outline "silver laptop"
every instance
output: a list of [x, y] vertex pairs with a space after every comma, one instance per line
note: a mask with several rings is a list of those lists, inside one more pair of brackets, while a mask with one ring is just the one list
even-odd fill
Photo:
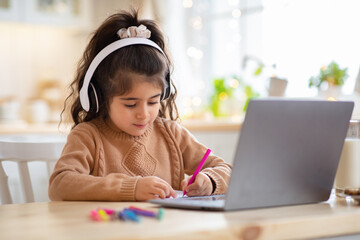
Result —
[[167, 207], [224, 211], [290, 205], [314, 203], [328, 200], [332, 189], [337, 168], [352, 112], [354, 106], [354, 102], [334, 101], [300, 100], [259, 99], [250, 101], [248, 107], [239, 138], [236, 151], [231, 177], [226, 195], [216, 195], [204, 197], [183, 197], [155, 200], [149, 201]]

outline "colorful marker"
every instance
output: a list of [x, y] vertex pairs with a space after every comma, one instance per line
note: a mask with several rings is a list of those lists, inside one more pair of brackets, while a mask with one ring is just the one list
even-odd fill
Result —
[[131, 206], [130, 205], [129, 209], [134, 212], [138, 215], [149, 217], [157, 217], [157, 214], [154, 212], [142, 209], [137, 207]]
[[102, 208], [98, 208], [95, 210], [91, 210], [90, 212], [90, 216], [92, 220], [97, 221], [106, 221], [113, 220], [117, 218], [122, 220], [125, 221], [129, 221], [140, 222], [141, 218], [139, 217], [142, 216], [156, 218], [159, 220], [162, 220], [164, 215], [164, 209], [162, 208], [161, 207], [157, 213], [155, 212], [139, 208], [134, 206], [130, 206], [129, 208], [125, 208], [121, 211], [117, 212], [116, 211], [112, 209]]
[[139, 222], [140, 220], [140, 219], [136, 213], [129, 209], [125, 209], [122, 211], [125, 216], [125, 218], [126, 218], [132, 221]]
[[160, 208], [157, 215], [157, 219], [161, 221], [163, 219], [164, 215], [164, 209], [162, 208]]
[[100, 209], [97, 211], [99, 215], [103, 221], [108, 221], [109, 220], [109, 216], [108, 215], [103, 209]]
[[92, 220], [97, 221], [102, 221], [102, 219], [99, 215], [97, 211], [93, 210], [90, 211], [90, 218], [91, 216]]
[[[194, 173], [190, 179], [187, 185], [188, 186], [193, 183], [196, 177], [200, 171], [205, 162], [211, 151], [212, 150], [208, 149], [207, 150], [205, 154], [197, 167]], [[183, 197], [187, 193], [185, 189], [183, 192]]]

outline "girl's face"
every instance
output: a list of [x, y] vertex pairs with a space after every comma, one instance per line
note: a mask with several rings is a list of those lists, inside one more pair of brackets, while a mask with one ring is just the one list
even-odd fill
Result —
[[160, 107], [160, 98], [162, 89], [149, 82], [143, 80], [145, 79], [154, 78], [154, 82], [156, 82], [155, 78], [161, 78], [163, 75], [155, 75], [150, 77], [143, 75], [135, 74], [131, 74], [132, 83], [132, 89], [129, 93], [122, 95], [113, 97], [110, 101], [109, 117], [116, 127], [125, 132], [133, 136], [138, 136], [142, 135], [153, 122], [158, 115]]

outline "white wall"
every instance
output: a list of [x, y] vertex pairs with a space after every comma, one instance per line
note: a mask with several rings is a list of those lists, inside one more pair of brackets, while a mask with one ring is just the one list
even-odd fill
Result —
[[38, 26], [14, 23], [2, 23], [0, 25], [0, 51], [3, 55], [0, 59], [0, 79], [2, 87], [0, 89], [0, 97], [15, 96], [22, 100], [31, 97], [35, 94], [36, 84], [45, 79], [54, 79], [60, 81], [65, 86], [73, 76], [75, 67], [83, 48], [82, 44], [83, 36], [75, 31], [62, 29], [49, 26]]

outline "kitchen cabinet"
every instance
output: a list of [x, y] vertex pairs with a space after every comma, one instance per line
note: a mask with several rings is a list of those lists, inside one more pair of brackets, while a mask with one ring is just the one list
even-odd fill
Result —
[[236, 146], [238, 141], [239, 135], [243, 120], [243, 118], [239, 119], [232, 119], [200, 120], [186, 120], [181, 123], [185, 128], [189, 130], [200, 143], [211, 149], [214, 154], [224, 159], [228, 163], [232, 165], [235, 154]]
[[234, 157], [239, 134], [238, 131], [193, 131], [192, 133], [199, 142], [204, 145], [211, 149], [213, 154], [224, 159], [227, 163], [232, 164]]
[[23, 15], [21, 11], [22, 7], [21, 6], [21, 1], [17, 0], [0, 0], [0, 20], [3, 21], [19, 21]]
[[84, 0], [0, 0], [0, 21], [35, 24], [41, 24], [83, 28], [89, 24], [90, 18], [90, 14], [91, 2]]

